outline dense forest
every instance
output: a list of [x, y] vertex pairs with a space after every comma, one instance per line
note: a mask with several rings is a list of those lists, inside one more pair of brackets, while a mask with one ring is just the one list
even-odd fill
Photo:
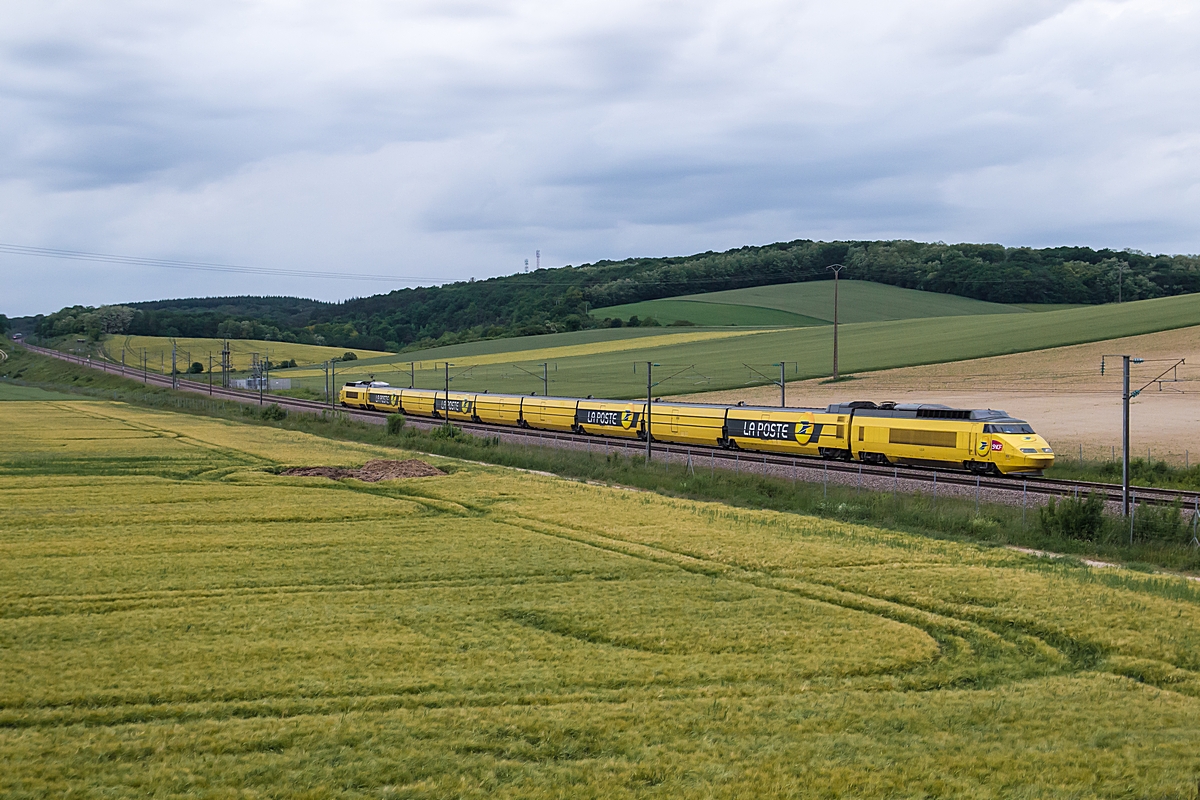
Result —
[[334, 304], [288, 297], [232, 297], [132, 303], [124, 306], [66, 308], [38, 320], [37, 333], [45, 336], [85, 333], [96, 336], [106, 333], [272, 339], [391, 351], [486, 338], [564, 331], [626, 322], [590, 318], [587, 311], [624, 303], [703, 292], [831, 278], [830, 265], [843, 264], [842, 277], [1004, 303], [1107, 303], [1200, 291], [1200, 258], [1074, 247], [1034, 249], [974, 244], [919, 243], [910, 241], [822, 242], [802, 240], [680, 257], [640, 258], [547, 269], [483, 280], [409, 289]]

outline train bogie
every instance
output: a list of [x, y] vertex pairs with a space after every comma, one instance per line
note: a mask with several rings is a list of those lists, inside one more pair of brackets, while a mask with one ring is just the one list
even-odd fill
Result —
[[586, 399], [578, 401], [575, 417], [575, 429], [586, 434], [620, 438], [637, 438], [643, 434], [645, 403]]
[[526, 426], [541, 430], [574, 431], [578, 400], [569, 398], [541, 397], [528, 396], [523, 399], [521, 412], [523, 422]]
[[726, 406], [655, 402], [650, 406], [649, 423], [653, 440], [674, 443], [713, 446], [719, 446], [724, 436], [725, 417], [728, 410]]
[[519, 425], [521, 417], [523, 396], [519, 395], [494, 395], [484, 393], [475, 396], [474, 412], [477, 419], [483, 423], [513, 426]]

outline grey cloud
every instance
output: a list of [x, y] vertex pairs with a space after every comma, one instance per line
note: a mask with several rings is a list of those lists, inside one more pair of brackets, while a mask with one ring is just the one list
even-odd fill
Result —
[[[790, 238], [899, 236], [1039, 245], [1065, 243], [1195, 252], [1200, 209], [1200, 113], [1193, 100], [1200, 88], [1200, 11], [1183, 2], [1152, 4], [1090, 0], [959, 2], [550, 3], [286, 4], [220, 2], [168, 8], [127, 1], [0, 9], [0, 241], [170, 258], [427, 275], [437, 281], [513, 271], [539, 246], [553, 264], [648, 253], [692, 252]], [[13, 281], [4, 313], [54, 308], [67, 302], [114, 301], [210, 291], [208, 278], [42, 264], [63, 281]], [[246, 275], [219, 291], [305, 292], [328, 298], [365, 293], [362, 284], [281, 282]]]

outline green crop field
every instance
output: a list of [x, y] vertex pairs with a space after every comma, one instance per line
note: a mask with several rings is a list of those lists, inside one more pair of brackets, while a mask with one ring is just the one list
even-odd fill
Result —
[[[726, 329], [696, 330], [696, 340], [671, 339], [694, 329], [669, 329], [663, 336], [568, 348], [497, 352], [493, 341], [486, 356], [473, 357], [471, 345], [463, 345], [451, 363], [452, 389], [516, 393], [543, 392], [540, 361], [548, 363], [549, 393], [566, 396], [629, 397], [646, 395], [645, 361], [655, 362], [656, 396], [760, 385], [778, 377], [778, 362], [786, 361], [788, 380], [829, 376], [832, 366], [832, 330], [829, 326], [772, 330]], [[1190, 326], [1200, 319], [1200, 294], [1034, 313], [939, 317], [840, 325], [840, 367], [843, 374], [1023, 352]], [[411, 377], [406, 363], [340, 365], [338, 379], [360, 379], [369, 376], [406, 387]], [[445, 372], [433, 350], [405, 355], [419, 364], [415, 375], [417, 387], [444, 388]], [[321, 373], [292, 371], [298, 377], [292, 385], [323, 389]]]
[[598, 309], [591, 315], [597, 319], [616, 318], [627, 320], [634, 315], [641, 319], [652, 318], [664, 324], [680, 321], [687, 321], [700, 326], [719, 326], [800, 327], [829, 324], [826, 320], [778, 309], [762, 307], [751, 304], [724, 303], [694, 299], [669, 298]]
[[81, 400], [79, 396], [52, 391], [40, 388], [20, 385], [11, 383], [6, 380], [0, 379], [0, 402], [7, 401], [14, 401]]
[[353, 465], [398, 451], [103, 402], [0, 402], [6, 446], [0, 453], [1, 549], [0, 793], [7, 797], [83, 796], [298, 797], [1193, 797], [1200, 757], [1200, 593], [1183, 579], [1107, 571], [800, 515], [737, 509], [431, 457], [449, 475], [371, 484], [277, 475], [281, 465]]
[[[331, 358], [342, 356], [348, 349], [272, 341], [229, 339], [233, 369], [241, 371], [249, 370], [254, 353], [277, 364], [286, 360], [296, 360], [298, 365], [318, 364]], [[171, 365], [172, 341], [169, 337], [141, 336], [111, 336], [103, 342], [102, 351], [109, 360], [120, 363], [123, 351], [127, 366], [140, 366], [144, 350], [149, 371], [169, 373]], [[222, 339], [213, 339], [180, 337], [175, 340], [178, 369], [182, 372], [188, 368], [190, 361], [202, 363], [207, 373], [210, 354], [215, 368], [219, 370]], [[366, 359], [386, 355], [377, 351], [353, 350], [358, 358]]]
[[[814, 281], [731, 290], [655, 300], [597, 309], [591, 313], [596, 318], [652, 317], [663, 323], [684, 319], [699, 325], [780, 325], [807, 326], [832, 323], [834, 286], [832, 281]], [[1025, 313], [1024, 308], [975, 300], [954, 295], [926, 292], [864, 281], [842, 280], [839, 286], [839, 322], [850, 323], [951, 316]]]

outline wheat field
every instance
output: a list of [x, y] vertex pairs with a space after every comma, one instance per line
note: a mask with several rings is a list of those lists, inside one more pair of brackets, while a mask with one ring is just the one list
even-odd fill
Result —
[[0, 516], [0, 793], [5, 796], [322, 797], [1194, 797], [1200, 759], [1200, 590], [1184, 579], [1086, 567], [844, 523], [702, 503], [424, 455], [449, 475], [378, 483], [281, 476], [287, 466], [349, 466], [412, 454], [278, 430], [99, 402], [1, 402]]

